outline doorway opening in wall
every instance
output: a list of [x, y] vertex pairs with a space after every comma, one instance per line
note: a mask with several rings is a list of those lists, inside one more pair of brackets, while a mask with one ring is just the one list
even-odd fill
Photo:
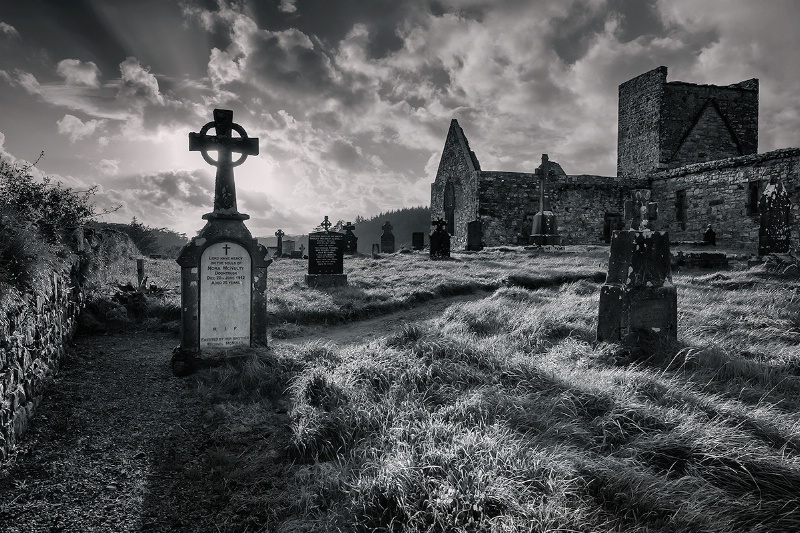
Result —
[[604, 216], [603, 237], [605, 243], [610, 243], [614, 230], [619, 230], [623, 229], [623, 223], [621, 214], [617, 213], [606, 212]]
[[455, 225], [455, 192], [453, 183], [449, 181], [445, 184], [444, 205], [444, 217], [447, 225], [446, 230], [451, 236], [454, 235]]

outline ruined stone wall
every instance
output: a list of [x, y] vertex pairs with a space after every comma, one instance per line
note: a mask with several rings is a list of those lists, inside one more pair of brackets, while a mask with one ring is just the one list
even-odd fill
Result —
[[478, 200], [479, 204], [478, 215], [482, 223], [483, 242], [488, 246], [527, 244], [527, 239], [530, 234], [532, 217], [539, 209], [539, 189], [538, 180], [533, 173], [523, 173], [496, 171], [482, 171], [479, 176]]
[[75, 281], [77, 275], [66, 273], [54, 273], [42, 295], [25, 295], [17, 305], [0, 316], [0, 460], [4, 460], [26, 428], [35, 408], [40, 402], [44, 388], [56, 372], [66, 344], [75, 332], [78, 317], [84, 301], [83, 293]]
[[621, 177], [636, 177], [657, 170], [660, 158], [659, 122], [667, 73], [667, 68], [662, 66], [640, 75], [619, 85], [617, 174]]
[[620, 181], [615, 178], [590, 175], [575, 175], [564, 177], [552, 186], [551, 207], [557, 218], [559, 233], [562, 237], [562, 244], [599, 244], [605, 242], [603, 232], [606, 213], [623, 215], [623, 199], [629, 194], [632, 184], [629, 180]]
[[[631, 188], [629, 182], [607, 177], [588, 175], [563, 175], [548, 183], [548, 188], [551, 201], [551, 210], [556, 214], [560, 236], [564, 244], [589, 243], [603, 243], [603, 226], [606, 213], [622, 213], [622, 200]], [[532, 173], [496, 172], [481, 171], [479, 175], [479, 216], [482, 223], [484, 243], [489, 247], [507, 244], [527, 244], [531, 229], [531, 222], [535, 213], [539, 211], [539, 179]]]
[[[758, 79], [752, 79], [730, 86], [702, 85], [680, 82], [665, 83], [660, 114], [659, 135], [661, 154], [660, 162], [669, 169], [699, 162], [757, 153], [758, 137]], [[681, 148], [684, 140], [690, 140], [698, 146]]]
[[477, 219], [478, 196], [477, 185], [479, 166], [477, 159], [471, 151], [460, 127], [457, 122], [453, 119], [448, 133], [435, 180], [431, 187], [431, 220], [444, 218], [444, 195], [445, 187], [448, 181], [453, 182], [455, 193], [455, 232], [451, 239], [451, 248], [455, 250], [466, 247], [467, 223]]
[[[758, 214], [748, 215], [749, 183], [758, 181], [762, 191], [772, 176], [781, 179], [791, 197], [791, 247], [795, 254], [800, 251], [800, 149], [788, 148], [765, 153], [695, 164], [654, 174], [651, 184], [654, 198], [659, 204], [658, 228], [668, 230], [672, 241], [702, 240], [702, 235], [709, 223], [715, 231], [718, 246], [743, 249], [753, 254], [757, 253], [760, 218]], [[682, 223], [676, 219], [676, 203], [677, 191], [685, 191], [685, 214], [686, 222]]]

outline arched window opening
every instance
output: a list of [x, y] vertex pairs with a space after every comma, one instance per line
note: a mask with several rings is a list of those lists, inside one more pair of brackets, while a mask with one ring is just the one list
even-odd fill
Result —
[[446, 229], [450, 235], [454, 235], [455, 225], [455, 190], [452, 182], [448, 181], [445, 186], [444, 203], [444, 217], [447, 224]]

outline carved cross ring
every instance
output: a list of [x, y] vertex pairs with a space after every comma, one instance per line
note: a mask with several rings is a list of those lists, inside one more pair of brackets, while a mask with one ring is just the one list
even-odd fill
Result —
[[[219, 161], [212, 158], [208, 153], [209, 147], [204, 146], [200, 150], [203, 159], [210, 165], [215, 166], [219, 166]], [[198, 135], [199, 138], [204, 138], [210, 128], [214, 128], [218, 125], [215, 121], [211, 121], [202, 127]], [[243, 127], [235, 123], [231, 123], [230, 128], [238, 133], [243, 140], [249, 138]], [[232, 168], [241, 165], [249, 155], [245, 153], [241, 153], [240, 157], [235, 161], [231, 163]]]

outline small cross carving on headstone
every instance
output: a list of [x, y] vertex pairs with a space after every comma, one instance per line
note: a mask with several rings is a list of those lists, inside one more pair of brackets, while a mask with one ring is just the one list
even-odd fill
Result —
[[658, 219], [658, 206], [657, 202], [650, 202], [651, 191], [646, 189], [637, 189], [632, 192], [632, 197], [625, 200], [624, 207], [624, 219], [630, 222], [630, 229], [640, 231], [647, 230], [650, 222]]
[[332, 225], [332, 224], [329, 220], [329, 216], [325, 216], [323, 222], [319, 225], [327, 232]]
[[[189, 151], [200, 151], [205, 161], [209, 164], [217, 167], [215, 182], [214, 213], [238, 215], [235, 188], [233, 168], [243, 163], [248, 155], [259, 155], [258, 138], [249, 138], [245, 130], [239, 124], [233, 123], [233, 111], [229, 110], [216, 109], [212, 112], [215, 120], [203, 126], [199, 133], [189, 132]], [[208, 154], [208, 150], [217, 150], [219, 159], [214, 159]], [[235, 161], [231, 160], [234, 152], [242, 155]], [[211, 128], [216, 129], [216, 135], [206, 135]], [[239, 139], [231, 136], [232, 131], [236, 131], [240, 135]]]

